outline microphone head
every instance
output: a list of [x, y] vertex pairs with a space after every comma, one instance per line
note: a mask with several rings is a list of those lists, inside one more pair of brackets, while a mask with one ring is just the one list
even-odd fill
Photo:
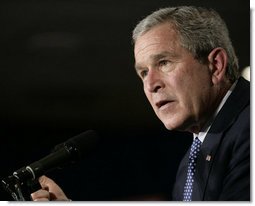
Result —
[[97, 133], [96, 132], [92, 130], [88, 130], [88, 131], [82, 133], [71, 138], [65, 142], [65, 145], [74, 147], [78, 156], [78, 159], [80, 159], [86, 156], [92, 152], [95, 148], [97, 145], [99, 141], [99, 137]]
[[79, 160], [89, 155], [96, 147], [99, 141], [99, 137], [97, 133], [93, 130], [89, 130], [85, 132], [84, 132], [73, 137], [69, 139], [63, 143], [59, 144], [55, 146], [53, 152], [57, 151], [60, 149], [64, 148], [70, 152], [74, 159], [73, 158], [74, 161]]

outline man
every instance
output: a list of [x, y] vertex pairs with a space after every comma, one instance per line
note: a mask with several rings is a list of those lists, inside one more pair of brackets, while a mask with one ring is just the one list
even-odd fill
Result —
[[[136, 27], [133, 32], [135, 63], [136, 70], [144, 85], [144, 91], [157, 116], [169, 130], [190, 131], [194, 137], [194, 142], [181, 162], [177, 173], [175, 186], [173, 190], [173, 200], [181, 201], [204, 200], [250, 200], [250, 86], [248, 82], [239, 76], [238, 62], [225, 23], [215, 11], [202, 8], [180, 7], [160, 9], [143, 19]], [[38, 191], [32, 194], [33, 200], [50, 199], [63, 200], [67, 199], [61, 189], [51, 180], [43, 176], [40, 180], [42, 187], [48, 189]]]

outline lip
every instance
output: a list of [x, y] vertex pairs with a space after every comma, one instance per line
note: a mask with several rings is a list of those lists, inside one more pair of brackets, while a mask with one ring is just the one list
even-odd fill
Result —
[[173, 101], [167, 100], [162, 100], [158, 102], [157, 101], [156, 106], [159, 110], [160, 109], [166, 105], [172, 102]]

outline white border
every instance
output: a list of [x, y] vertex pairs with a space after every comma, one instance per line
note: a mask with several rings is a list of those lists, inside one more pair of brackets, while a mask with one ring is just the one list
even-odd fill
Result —
[[[254, 137], [253, 136], [253, 130], [254, 126], [253, 122], [254, 112], [253, 106], [254, 106], [254, 83], [253, 81], [254, 77], [254, 72], [252, 71], [254, 67], [254, 41], [254, 27], [255, 29], [254, 19], [255, 13], [254, 15], [255, 7], [255, 0], [250, 0], [250, 33], [250, 46], [251, 44], [250, 53], [250, 58], [251, 68], [250, 72], [251, 78], [251, 93], [252, 101], [251, 99], [252, 104], [251, 111], [252, 115], [251, 116], [251, 123], [252, 127], [251, 132], [251, 137]], [[254, 171], [254, 160], [255, 158], [253, 157], [254, 151], [253, 153], [254, 146], [254, 142], [253, 138], [251, 138], [251, 150], [250, 148], [251, 154], [251, 195], [251, 201], [254, 202], [255, 193], [253, 192], [255, 191], [254, 188]]]

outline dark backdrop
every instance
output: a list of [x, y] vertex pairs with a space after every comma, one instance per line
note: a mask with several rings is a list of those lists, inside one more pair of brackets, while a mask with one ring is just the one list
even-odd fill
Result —
[[[178, 0], [131, 0], [127, 1], [107, 0], [71, 0], [42, 0], [24, 1], [2, 0], [0, 4], [0, 50], [1, 54], [0, 69], [0, 99], [1, 170], [0, 177], [4, 177], [10, 174], [15, 170], [36, 160], [48, 154], [55, 145], [73, 136], [89, 129], [94, 129], [100, 133], [102, 140], [94, 156], [83, 160], [80, 164], [47, 174], [56, 180], [73, 200], [118, 200], [159, 198], [170, 194], [179, 162], [191, 142], [191, 135], [167, 131], [154, 114], [143, 93], [141, 83], [136, 76], [133, 66], [134, 62], [131, 41], [131, 31], [139, 20], [158, 8], [174, 5], [196, 5], [214, 8], [220, 13], [227, 23], [233, 43], [240, 61], [240, 68], [250, 65], [250, 22], [249, 1], [233, 0], [198, 0], [194, 1]], [[10, 200], [10, 196], [1, 190], [1, 200]]]

